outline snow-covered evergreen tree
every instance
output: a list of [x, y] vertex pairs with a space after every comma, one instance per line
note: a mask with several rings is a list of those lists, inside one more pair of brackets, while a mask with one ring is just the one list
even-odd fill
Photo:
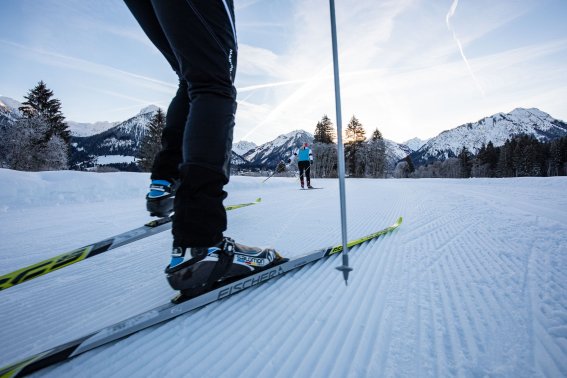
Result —
[[335, 134], [333, 124], [327, 115], [324, 115], [315, 128], [312, 150], [314, 159], [311, 168], [311, 173], [312, 177], [323, 177], [321, 178], [337, 177], [337, 147], [334, 142]]
[[410, 172], [408, 163], [404, 160], [398, 162], [394, 170], [393, 174], [395, 178], [405, 178], [409, 177]]
[[5, 128], [0, 131], [0, 138], [3, 142], [3, 149], [2, 164], [11, 169], [27, 171], [60, 170], [66, 169], [68, 165], [68, 145], [59, 135], [52, 135], [48, 140], [44, 139], [51, 125], [41, 115], [29, 118], [23, 118], [17, 121], [13, 126]]
[[314, 159], [312, 164], [311, 173], [312, 177], [317, 177], [328, 178], [337, 177], [337, 145], [333, 143], [329, 144], [319, 143], [314, 143], [312, 147], [312, 151]]
[[140, 149], [138, 165], [142, 170], [147, 172], [151, 171], [154, 160], [156, 156], [162, 147], [161, 140], [162, 133], [165, 126], [165, 115], [161, 109], [158, 109], [148, 125], [147, 131], [142, 141]]
[[45, 135], [46, 142], [54, 135], [59, 136], [64, 142], [68, 143], [70, 139], [70, 132], [68, 126], [65, 122], [65, 118], [62, 113], [60, 100], [53, 98], [53, 91], [47, 88], [46, 84], [42, 80], [24, 97], [26, 100], [19, 109], [26, 118], [31, 118], [41, 116], [47, 123], [49, 127]]
[[386, 154], [386, 148], [384, 140], [381, 132], [380, 132], [377, 127], [374, 131], [370, 140], [366, 146], [367, 151], [366, 158], [366, 162], [367, 176], [375, 178], [380, 178], [385, 176]]

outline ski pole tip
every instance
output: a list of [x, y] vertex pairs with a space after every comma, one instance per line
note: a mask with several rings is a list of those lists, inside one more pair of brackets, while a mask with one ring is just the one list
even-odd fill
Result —
[[336, 267], [337, 270], [342, 271], [346, 287], [347, 285], [348, 287], [348, 276], [351, 270], [352, 271], [354, 269], [347, 265], [340, 265], [342, 266]]

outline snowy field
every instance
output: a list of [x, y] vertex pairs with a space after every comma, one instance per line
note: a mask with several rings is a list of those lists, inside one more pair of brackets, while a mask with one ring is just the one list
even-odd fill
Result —
[[[493, 179], [347, 180], [348, 237], [354, 239], [392, 224], [400, 214], [405, 220], [397, 231], [351, 250], [350, 261], [354, 268], [347, 287], [336, 268], [341, 262], [337, 255], [137, 334], [33, 374], [42, 377], [440, 377], [452, 376], [567, 377], [567, 177], [549, 178]], [[172, 239], [168, 231], [78, 263], [0, 292], [0, 367], [169, 301], [174, 294], [163, 277]], [[144, 198], [149, 179], [147, 174], [62, 172], [26, 173], [0, 169], [0, 275], [141, 225], [147, 221]], [[262, 199], [261, 204], [229, 212], [229, 228], [226, 234], [245, 244], [275, 247], [288, 258], [332, 244], [341, 244], [337, 180], [312, 180], [325, 190], [301, 191], [296, 178], [273, 178], [262, 184], [263, 178], [232, 177], [226, 205]]]

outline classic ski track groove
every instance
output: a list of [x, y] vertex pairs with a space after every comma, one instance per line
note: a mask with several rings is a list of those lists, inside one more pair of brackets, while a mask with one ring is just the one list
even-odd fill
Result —
[[[567, 376], [567, 250], [567, 229], [560, 207], [567, 203], [558, 189], [541, 200], [536, 192], [512, 188], [513, 180], [497, 180], [486, 186], [483, 180], [347, 180], [347, 196], [359, 196], [358, 188], [374, 187], [363, 193], [361, 204], [347, 204], [349, 236], [365, 234], [382, 221], [404, 214], [404, 225], [396, 232], [352, 249], [350, 259], [354, 269], [347, 288], [334, 268], [341, 263], [339, 256], [333, 256], [206, 307], [36, 373], [38, 377], [81, 376], [83, 366], [97, 367], [99, 376], [136, 376], [147, 370], [150, 375], [168, 376], [167, 371], [185, 371], [196, 376], [264, 376], [285, 377], [292, 371], [305, 375], [330, 377], [363, 376]], [[245, 213], [230, 213], [237, 236], [244, 235], [260, 245], [286, 245], [283, 252], [287, 257], [321, 244], [321, 240], [340, 241], [336, 187], [331, 179], [323, 184], [328, 190], [302, 193], [293, 185], [278, 190], [274, 177], [266, 185], [261, 208], [253, 206]], [[163, 282], [164, 255], [148, 253], [169, 248], [169, 237], [163, 237], [146, 244], [132, 244], [132, 251], [144, 248], [135, 268], [137, 276], [157, 277], [144, 285], [150, 302], [158, 302], [171, 293]], [[36, 297], [40, 284], [6, 295], [7, 304], [25, 316], [22, 297], [47, 305], [55, 299]], [[124, 281], [125, 287], [101, 286], [119, 308], [137, 303], [119, 294], [123, 290], [140, 294], [135, 282]], [[123, 269], [110, 268], [103, 259], [95, 265], [102, 273], [97, 277], [85, 277], [89, 285], [111, 278]], [[94, 320], [98, 314], [113, 308], [94, 295], [88, 306], [103, 308], [81, 318]], [[278, 213], [283, 223], [258, 225], [264, 211]], [[71, 274], [57, 276], [57, 281], [72, 286], [83, 271], [70, 268]], [[306, 206], [282, 206], [280, 195], [285, 189], [288, 197]], [[81, 296], [81, 288], [58, 288], [60, 295]], [[41, 314], [28, 314], [22, 319], [31, 324], [42, 323]], [[1, 333], [13, 341], [19, 331], [4, 326]], [[168, 357], [159, 370], [151, 361], [166, 353]], [[23, 350], [30, 338], [13, 343], [15, 350]], [[50, 318], [57, 316], [56, 306], [42, 315]], [[133, 353], [148, 357], [137, 361], [127, 357]], [[71, 332], [77, 333], [81, 324], [69, 324]], [[436, 193], [436, 188], [448, 185], [452, 190]], [[513, 227], [523, 231], [508, 239]], [[302, 224], [302, 211], [312, 221]], [[224, 356], [212, 365], [210, 356]], [[60, 338], [52, 335], [47, 344]], [[111, 261], [122, 265], [127, 260]], [[243, 344], [243, 339], [257, 342]]]
[[[77, 354], [81, 354], [84, 352], [92, 351], [91, 350], [96, 347], [98, 339], [103, 339], [106, 337], [107, 329], [103, 329], [100, 331], [98, 331], [91, 335], [86, 337], [86, 339], [81, 338], [80, 345], [74, 343], [74, 348], [72, 354], [71, 352], [70, 357], [76, 356]], [[169, 312], [168, 307], [172, 309], [171, 313], [173, 314], [176, 312], [174, 307], [170, 304], [166, 304], [159, 307], [156, 311], [160, 311], [160, 309], [168, 310], [166, 313]], [[312, 259], [316, 254], [319, 255], [325, 252], [325, 249], [320, 249], [315, 251], [311, 251], [309, 256], [313, 256]], [[113, 334], [119, 325], [123, 324], [125, 322], [122, 322], [112, 327], [111, 334]], [[383, 237], [393, 229], [391, 227], [382, 231], [387, 233], [378, 236]], [[308, 263], [302, 263], [300, 262], [297, 266], [302, 268], [305, 264], [312, 265], [314, 264]], [[398, 222], [394, 228], [401, 224], [402, 218], [398, 218]], [[239, 307], [234, 313], [238, 318], [238, 312], [242, 309]], [[131, 320], [135, 320], [141, 316], [144, 317], [145, 314], [140, 314]], [[292, 265], [285, 269], [290, 269], [294, 270], [297, 269], [293, 267], [293, 263], [291, 261]], [[236, 334], [231, 337], [237, 340], [241, 338]], [[52, 350], [48, 350], [46, 355], [51, 356], [53, 352]], [[126, 334], [121, 337], [128, 336], [134, 336], [134, 332], [129, 334]], [[158, 323], [151, 325], [154, 326], [159, 325], [161, 322], [161, 326], [163, 326], [162, 320]], [[113, 343], [120, 342], [120, 338], [116, 340], [112, 340]], [[217, 349], [212, 352], [217, 353], [220, 351]], [[213, 304], [220, 303], [215, 301], [214, 301]], [[317, 260], [312, 260], [312, 262], [317, 262]], [[69, 362], [66, 358], [64, 362]], [[224, 340], [230, 342], [230, 337], [228, 340]], [[228, 301], [231, 297], [227, 298], [227, 302]], [[356, 250], [356, 246], [352, 248]], [[269, 286], [269, 282], [265, 284]], [[227, 353], [223, 353], [223, 355], [227, 355]], [[131, 319], [124, 321], [127, 322]], [[204, 309], [208, 307], [202, 307]], [[232, 346], [232, 343], [228, 344]], [[193, 362], [193, 368], [195, 367]], [[324, 257], [322, 256], [317, 259]], [[151, 327], [149, 326], [143, 326], [146, 327]], [[227, 346], [226, 342], [224, 345]], [[177, 315], [172, 316], [176, 317]], [[234, 349], [231, 350], [234, 352]], [[364, 241], [361, 243], [365, 243]]]

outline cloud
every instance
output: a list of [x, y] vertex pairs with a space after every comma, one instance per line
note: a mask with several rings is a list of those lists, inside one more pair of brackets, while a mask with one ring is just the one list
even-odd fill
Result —
[[264, 77], [266, 76], [279, 78], [288, 76], [287, 70], [280, 60], [281, 58], [270, 50], [252, 46], [245, 44], [239, 44], [238, 53], [238, 75], [251, 75]]
[[108, 78], [121, 81], [127, 81], [131, 84], [139, 85], [155, 91], [166, 93], [170, 93], [178, 87], [171, 83], [140, 75], [82, 59], [45, 50], [26, 46], [18, 43], [0, 39], [0, 43], [17, 49], [25, 53], [29, 58], [34, 59], [43, 64], [47, 64], [58, 67], [87, 73], [95, 76]]

